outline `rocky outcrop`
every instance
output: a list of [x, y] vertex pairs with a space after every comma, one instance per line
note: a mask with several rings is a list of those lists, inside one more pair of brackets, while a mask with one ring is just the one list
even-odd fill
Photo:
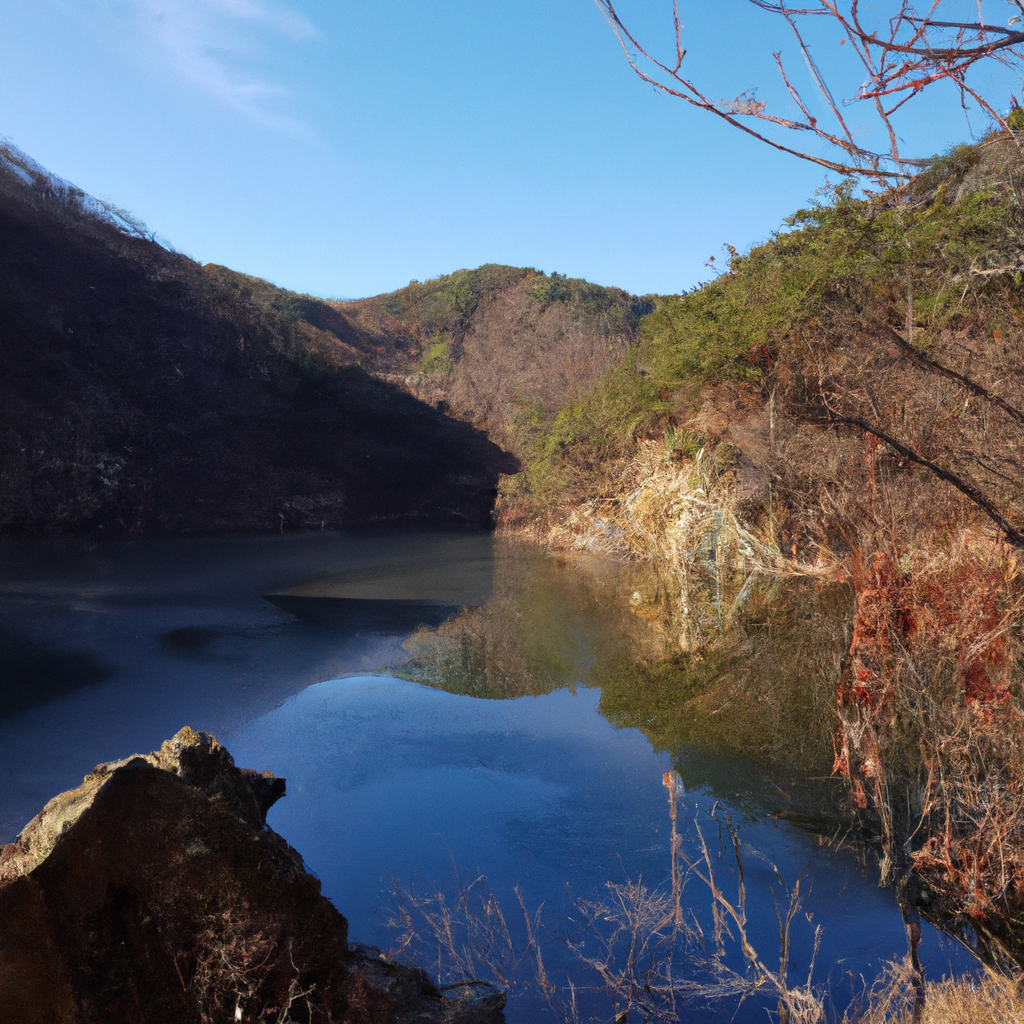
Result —
[[56, 796], [0, 854], [0, 1019], [21, 1024], [108, 1024], [115, 1022], [202, 1024], [215, 1021], [332, 1022], [336, 1024], [441, 1024], [499, 1024], [504, 996], [494, 991], [461, 1003], [445, 998], [422, 970], [384, 960], [379, 951], [347, 944], [347, 921], [321, 893], [319, 881], [305, 870], [301, 856], [264, 823], [268, 808], [284, 794], [284, 779], [236, 767], [228, 751], [210, 736], [185, 728], [152, 754], [98, 766], [77, 789]]

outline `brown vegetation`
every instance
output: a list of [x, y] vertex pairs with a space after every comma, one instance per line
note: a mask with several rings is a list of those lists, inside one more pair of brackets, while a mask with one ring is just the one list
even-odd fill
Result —
[[429, 282], [414, 283], [396, 293], [337, 305], [381, 351], [373, 369], [454, 416], [486, 430], [494, 440], [521, 456], [532, 437], [564, 406], [590, 393], [598, 380], [618, 363], [635, 341], [639, 317], [652, 306], [622, 291], [526, 269], [486, 265], [474, 271], [464, 271]]
[[333, 527], [360, 523], [410, 520], [488, 525], [498, 476], [517, 465], [483, 436], [355, 367], [356, 350], [304, 321], [248, 300], [185, 257], [169, 251], [105, 213], [85, 197], [50, 177], [7, 147], [0, 154], [0, 340], [5, 370], [0, 386], [0, 532], [30, 534], [85, 532], [124, 535]]
[[863, 1004], [844, 1015], [843, 1024], [1020, 1024], [1024, 1019], [1024, 978], [1018, 975], [987, 971], [979, 977], [966, 977], [926, 983], [926, 998], [923, 1006], [915, 1006], [913, 994], [913, 969], [908, 960], [891, 965], [863, 1000]]
[[644, 338], [593, 399], [567, 409], [527, 462], [532, 532], [558, 546], [601, 551], [649, 563], [655, 585], [636, 594], [635, 610], [654, 626], [665, 643], [664, 668], [646, 676], [660, 687], [677, 665], [687, 682], [671, 691], [693, 702], [695, 691], [743, 718], [745, 687], [774, 695], [783, 718], [793, 689], [782, 684], [784, 673], [739, 668], [728, 652], [762, 650], [758, 594], [802, 577], [802, 586], [838, 594], [834, 623], [821, 622], [822, 657], [802, 663], [811, 706], [832, 709], [837, 773], [847, 775], [862, 827], [881, 838], [883, 876], [898, 879], [912, 937], [915, 905], [989, 956], [1022, 956], [1016, 925], [1024, 916], [1024, 839], [1019, 831], [1022, 679], [1020, 645], [1024, 608], [1018, 562], [1024, 527], [1024, 334], [1019, 257], [1024, 170], [1015, 142], [996, 134], [979, 147], [958, 149], [902, 189], [862, 202], [840, 187], [830, 203], [795, 216], [794, 230], [734, 261], [729, 272], [688, 296], [665, 298], [643, 325]]
[[[821, 928], [811, 930], [812, 951], [807, 971], [795, 979], [791, 951], [797, 928], [804, 927], [802, 882], [787, 886], [776, 870], [773, 888], [778, 944], [772, 950], [759, 950], [752, 943], [742, 845], [728, 817], [711, 813], [709, 833], [718, 833], [718, 843], [709, 842], [699, 821], [694, 823], [699, 852], [687, 857], [678, 828], [678, 777], [670, 771], [663, 780], [669, 795], [670, 829], [667, 878], [659, 886], [635, 879], [606, 883], [602, 897], [574, 899], [574, 919], [549, 928], [515, 889], [523, 926], [518, 939], [483, 875], [469, 880], [457, 874], [457, 893], [450, 899], [441, 893], [425, 897], [395, 885], [395, 917], [391, 924], [399, 933], [394, 955], [428, 959], [441, 977], [471, 978], [479, 990], [496, 983], [518, 995], [530, 993], [548, 1018], [568, 1024], [611, 1020], [674, 1024], [695, 1019], [700, 1007], [719, 1001], [740, 1003], [755, 995], [768, 996], [777, 1009], [770, 1016], [781, 1024], [1013, 1024], [1024, 1021], [1024, 978], [1016, 969], [986, 970], [975, 976], [923, 982], [911, 956], [891, 964], [845, 1009], [831, 1008], [828, 990], [813, 981]], [[592, 974], [611, 1011], [594, 1017], [593, 985], [575, 971], [566, 986], [554, 982], [544, 961], [554, 943], [568, 948], [579, 967]]]
[[282, 313], [295, 318], [304, 329], [315, 328], [337, 344], [335, 358], [358, 365], [454, 417], [487, 431], [493, 440], [521, 456], [531, 440], [565, 405], [590, 393], [596, 383], [636, 342], [638, 321], [654, 304], [620, 290], [530, 269], [488, 264], [473, 270], [462, 270], [425, 282], [414, 281], [395, 292], [358, 300], [327, 300], [293, 293], [224, 267], [207, 266], [207, 273], [266, 314]]

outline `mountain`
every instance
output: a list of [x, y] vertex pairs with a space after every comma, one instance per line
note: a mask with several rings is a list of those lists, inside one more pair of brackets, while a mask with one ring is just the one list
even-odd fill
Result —
[[248, 297], [214, 271], [160, 245], [138, 222], [49, 174], [11, 146], [0, 146], [0, 409], [0, 533], [38, 535], [105, 531], [102, 536], [331, 527], [388, 522], [488, 524], [500, 474], [516, 471], [516, 460], [475, 430], [361, 368], [364, 334], [348, 329], [346, 316], [325, 313], [324, 327]]
[[290, 292], [223, 267], [207, 266], [207, 272], [265, 310], [287, 313], [312, 328], [333, 334], [340, 354], [455, 417], [486, 430], [493, 439], [522, 456], [532, 435], [567, 405], [589, 394], [597, 382], [637, 343], [640, 319], [655, 308], [650, 298], [638, 298], [622, 290], [525, 268], [490, 264], [423, 282], [415, 281], [397, 291], [356, 301], [332, 301]]

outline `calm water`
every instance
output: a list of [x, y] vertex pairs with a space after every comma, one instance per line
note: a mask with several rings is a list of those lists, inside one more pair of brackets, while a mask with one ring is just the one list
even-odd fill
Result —
[[[608, 1017], [609, 1005], [562, 939], [579, 940], [579, 911], [568, 898], [607, 899], [607, 883], [640, 878], [655, 887], [668, 875], [669, 817], [662, 773], [676, 767], [686, 782], [679, 813], [685, 852], [697, 853], [695, 822], [701, 822], [726, 890], [735, 893], [735, 865], [716, 824], [730, 813], [739, 835], [747, 886], [750, 937], [771, 964], [777, 944], [771, 885], [803, 877], [811, 892], [804, 907], [825, 930], [816, 975], [844, 999], [852, 977], [875, 974], [881, 962], [905, 953], [902, 926], [891, 893], [877, 889], [870, 865], [772, 814], [771, 783], [752, 763], [696, 741], [650, 740], [674, 734], [645, 712], [624, 716], [619, 692], [614, 720], [636, 721], [645, 731], [611, 725], [601, 702], [626, 671], [636, 628], [613, 570], [561, 565], [539, 552], [482, 536], [439, 534], [320, 536], [138, 543], [98, 546], [3, 543], [0, 551], [0, 841], [9, 841], [50, 796], [73, 785], [98, 762], [150, 750], [186, 723], [217, 734], [240, 763], [286, 776], [289, 795], [271, 811], [270, 823], [301, 851], [331, 899], [349, 917], [352, 940], [388, 947], [394, 943], [392, 881], [429, 897], [482, 875], [510, 918], [513, 940], [524, 932], [514, 886], [531, 912], [540, 906], [547, 970], [557, 987], [574, 981], [587, 1014]], [[765, 1001], [693, 1008], [692, 1020], [764, 1021]], [[932, 978], [964, 966], [965, 956], [929, 931], [923, 950]], [[806, 972], [813, 929], [800, 918], [795, 933], [794, 969]], [[684, 893], [696, 921], [709, 922], [706, 890], [692, 877]], [[529, 993], [509, 1004], [510, 1021], [539, 1020], [540, 1006]], [[435, 687], [381, 673], [387, 670], [433, 682]]]

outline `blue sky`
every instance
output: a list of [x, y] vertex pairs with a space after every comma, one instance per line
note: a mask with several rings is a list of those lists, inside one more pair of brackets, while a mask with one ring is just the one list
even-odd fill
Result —
[[[824, 171], [772, 151], [678, 101], [656, 95], [633, 75], [601, 13], [590, 0], [100, 0], [0, 0], [0, 133], [48, 168], [97, 196], [131, 211], [182, 252], [318, 295], [356, 298], [487, 261], [532, 266], [646, 293], [680, 291], [711, 275], [705, 262], [727, 243], [744, 249], [769, 235], [824, 182]], [[694, 74], [712, 83], [711, 94], [730, 96], [760, 84], [762, 99], [778, 95], [770, 51], [793, 44], [746, 0], [689, 0], [681, 5]], [[908, 148], [929, 153], [970, 135], [954, 104], [932, 105], [907, 120]], [[671, 7], [667, 0], [623, 0], [622, 9], [645, 39], [671, 43]], [[817, 63], [841, 75], [840, 49], [822, 37]]]

